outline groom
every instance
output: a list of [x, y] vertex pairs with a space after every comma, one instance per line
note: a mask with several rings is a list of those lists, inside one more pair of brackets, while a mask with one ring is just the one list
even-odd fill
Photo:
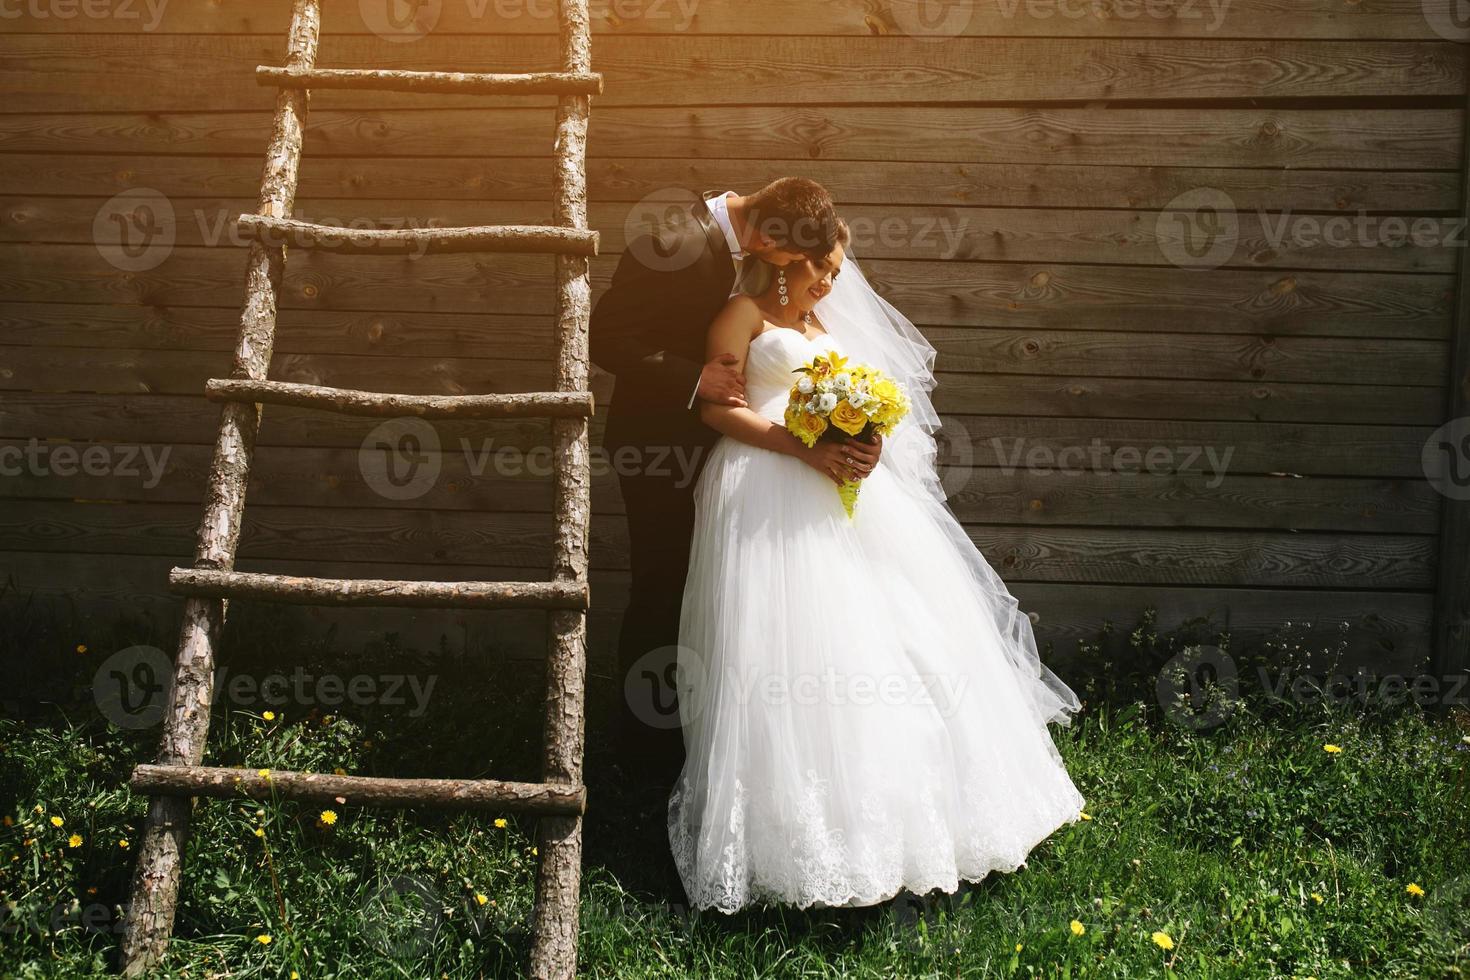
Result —
[[694, 518], [693, 485], [717, 434], [700, 422], [698, 400], [744, 407], [744, 380], [731, 353], [705, 360], [706, 330], [732, 293], [740, 260], [750, 254], [778, 267], [829, 254], [837, 239], [838, 221], [829, 192], [812, 180], [787, 176], [749, 195], [707, 192], [689, 208], [672, 209], [659, 228], [630, 239], [609, 287], [591, 313], [590, 354], [596, 365], [618, 377], [603, 443], [618, 477], [630, 534], [631, 593], [619, 641], [617, 678], [624, 690], [618, 728], [619, 757], [627, 768], [663, 786], [672, 785], [683, 762], [683, 745], [672, 685], [680, 612]]

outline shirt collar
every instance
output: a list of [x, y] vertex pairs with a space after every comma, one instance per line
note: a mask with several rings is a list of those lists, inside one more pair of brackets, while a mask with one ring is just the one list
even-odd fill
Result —
[[728, 211], [728, 198], [735, 192], [727, 191], [707, 199], [706, 203], [712, 216], [724, 235], [733, 257], [739, 259], [744, 257], [745, 252], [734, 232], [733, 224]]

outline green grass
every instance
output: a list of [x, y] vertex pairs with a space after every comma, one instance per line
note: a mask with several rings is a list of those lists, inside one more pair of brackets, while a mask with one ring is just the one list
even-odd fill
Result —
[[[953, 896], [912, 897], [861, 912], [756, 909], [734, 917], [688, 913], [673, 902], [660, 853], [663, 801], [611, 776], [603, 739], [592, 739], [587, 872], [583, 888], [581, 972], [593, 977], [1142, 977], [1459, 977], [1470, 963], [1470, 821], [1466, 729], [1407, 707], [1280, 703], [1250, 693], [1233, 702], [1227, 722], [1202, 733], [1173, 723], [1146, 695], [1178, 639], [1154, 636], [1147, 620], [1129, 637], [1105, 637], [1064, 670], [1090, 702], [1072, 730], [1052, 729], [1092, 818], [1059, 831], [1016, 874], [996, 875]], [[240, 800], [200, 802], [189, 850], [176, 935], [163, 975], [194, 977], [491, 977], [515, 975], [529, 950], [535, 856], [529, 820], [336, 808], [336, 823], [323, 825], [317, 806]], [[8, 702], [0, 727], [0, 831], [0, 901], [7, 911], [0, 946], [0, 976], [98, 976], [112, 969], [118, 943], [117, 908], [126, 898], [132, 850], [147, 803], [124, 788], [131, 765], [151, 758], [157, 732], [109, 728], [90, 705], [91, 675], [110, 650], [158, 637], [152, 624], [117, 624], [101, 636], [79, 636], [28, 617], [8, 620], [1, 652], [13, 676], [34, 668], [29, 697]], [[388, 706], [354, 707], [334, 714], [286, 706], [269, 722], [257, 707], [218, 706], [209, 764], [393, 775], [532, 775], [539, 695], [533, 670], [460, 664], [421, 718]], [[244, 615], [227, 648], [233, 664], [326, 663], [331, 647], [293, 648], [294, 625]], [[389, 639], [366, 663], [432, 671]], [[1264, 654], [1278, 662], [1301, 654], [1285, 641]]]

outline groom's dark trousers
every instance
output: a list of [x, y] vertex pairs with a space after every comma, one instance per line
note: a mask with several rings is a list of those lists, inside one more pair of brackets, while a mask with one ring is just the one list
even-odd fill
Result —
[[609, 287], [596, 305], [590, 320], [590, 353], [594, 364], [617, 377], [602, 444], [618, 479], [628, 523], [631, 591], [618, 646], [619, 711], [617, 736], [624, 765], [641, 776], [672, 785], [684, 758], [673, 681], [681, 602], [687, 571], [694, 516], [693, 484], [717, 435], [700, 421], [697, 401], [689, 408], [704, 363], [707, 328], [728, 299], [736, 275], [730, 247], [703, 201], [671, 210], [659, 226], [629, 241]]

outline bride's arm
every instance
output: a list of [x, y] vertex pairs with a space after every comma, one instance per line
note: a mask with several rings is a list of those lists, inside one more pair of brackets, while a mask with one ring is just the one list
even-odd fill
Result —
[[[849, 475], [843, 462], [846, 452], [839, 443], [822, 441], [809, 448], [787, 429], [748, 408], [701, 401], [699, 406], [702, 421], [717, 431], [747, 444], [796, 457], [817, 469], [840, 485]], [[709, 328], [707, 339], [707, 361], [725, 354], [733, 355], [737, 360], [735, 371], [744, 373], [750, 343], [765, 321], [754, 301], [743, 295], [728, 302]]]

